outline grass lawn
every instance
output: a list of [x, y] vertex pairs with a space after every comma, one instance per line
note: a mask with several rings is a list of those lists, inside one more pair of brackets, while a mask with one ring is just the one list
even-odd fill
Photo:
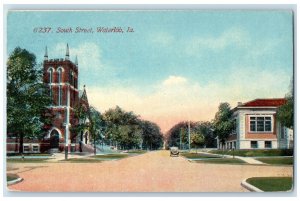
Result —
[[108, 154], [106, 155], [101, 155], [91, 156], [91, 158], [102, 159], [107, 160], [120, 159], [125, 158], [131, 155], [127, 154]]
[[282, 191], [287, 191], [292, 189], [293, 184], [292, 177], [254, 177], [246, 180], [248, 183], [262, 190], [267, 192]]
[[246, 164], [246, 162], [242, 161], [242, 160], [234, 158], [218, 158], [214, 159], [200, 160], [198, 160], [194, 162], [201, 163], [208, 163], [223, 164]]
[[84, 163], [97, 163], [110, 160], [116, 160], [128, 157], [131, 154], [109, 154], [105, 155], [97, 155], [84, 158], [72, 158], [67, 160], [63, 160], [61, 161], [67, 162]]
[[19, 178], [20, 177], [16, 174], [7, 173], [7, 181], [11, 181]]
[[183, 152], [185, 153], [180, 153], [180, 155], [185, 157], [189, 159], [205, 158], [222, 158], [219, 156], [212, 155], [208, 154], [198, 153], [193, 153]]
[[126, 153], [133, 154], [143, 154], [147, 152], [146, 150], [130, 150]]
[[[25, 153], [23, 154], [26, 158], [26, 156], [51, 156], [51, 154], [43, 153]], [[7, 156], [22, 156], [22, 154], [16, 153], [7, 153]]]
[[15, 163], [42, 163], [47, 162], [48, 159], [42, 158], [26, 158], [22, 159], [18, 158], [10, 158], [6, 160], [8, 161], [6, 162]]
[[65, 162], [84, 163], [99, 163], [103, 161], [101, 160], [86, 158], [70, 158], [72, 159], [63, 160], [61, 161]]
[[258, 160], [267, 164], [276, 165], [293, 165], [293, 157], [277, 157], [275, 158], [271, 157], [269, 158], [255, 158]]
[[[249, 157], [270, 156], [293, 156], [293, 150], [291, 149], [253, 149], [249, 150], [236, 150], [234, 151], [234, 155], [239, 156]], [[233, 151], [231, 150], [212, 150], [208, 152], [211, 153], [218, 154], [233, 155]]]

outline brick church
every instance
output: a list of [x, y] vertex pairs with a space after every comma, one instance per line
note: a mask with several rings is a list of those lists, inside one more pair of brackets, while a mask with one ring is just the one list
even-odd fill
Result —
[[[90, 136], [88, 128], [80, 131], [73, 129], [80, 123], [90, 124], [88, 113], [89, 105], [85, 88], [81, 92], [78, 88], [78, 74], [79, 76], [77, 55], [74, 62], [70, 61], [69, 47], [67, 43], [65, 58], [55, 59], [49, 59], [48, 56], [47, 46], [45, 52], [43, 66], [43, 82], [49, 86], [50, 95], [52, 99], [52, 103], [49, 107], [52, 118], [52, 121], [50, 125], [46, 125], [47, 129], [43, 139], [24, 139], [23, 149], [24, 153], [60, 152], [66, 149], [70, 152], [75, 152], [82, 151], [82, 146], [86, 145], [90, 143]], [[12, 153], [19, 152], [19, 138], [7, 135], [7, 153]], [[75, 114], [75, 108], [82, 108], [86, 114], [83, 119], [78, 119]]]

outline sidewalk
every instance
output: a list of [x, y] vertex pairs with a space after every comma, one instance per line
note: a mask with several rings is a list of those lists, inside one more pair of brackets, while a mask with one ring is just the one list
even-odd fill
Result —
[[[236, 156], [234, 157], [244, 161], [249, 164], [256, 164], [254, 165], [261, 164], [266, 164], [253, 158], [248, 157], [244, 157]], [[232, 157], [231, 155], [230, 157]]]
[[[247, 157], [235, 156], [233, 157], [241, 160], [242, 160], [247, 163], [250, 164], [258, 165], [259, 164], [266, 164], [262, 162], [257, 160], [253, 157]], [[202, 153], [207, 155], [222, 156], [220, 157], [230, 158], [234, 158], [232, 157], [234, 156], [230, 155], [214, 154], [206, 152], [199, 152], [197, 153]]]
[[[51, 159], [48, 160], [48, 162], [55, 162], [65, 160], [65, 153], [54, 153]], [[81, 158], [85, 158], [93, 155], [95, 155], [91, 153], [87, 153], [86, 155], [80, 155], [72, 153], [71, 155], [69, 152], [68, 157], [68, 159]]]

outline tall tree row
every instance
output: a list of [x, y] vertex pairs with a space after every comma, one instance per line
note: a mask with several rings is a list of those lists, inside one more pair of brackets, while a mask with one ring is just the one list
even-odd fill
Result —
[[132, 149], [136, 148], [153, 149], [157, 149], [162, 147], [163, 141], [163, 137], [159, 127], [155, 123], [147, 121], [142, 120], [136, 115], [132, 112], [127, 112], [123, 110], [117, 105], [115, 109], [110, 109], [104, 113], [103, 118], [105, 122], [106, 126], [105, 137], [106, 144], [110, 144], [116, 146], [120, 149]]
[[[210, 147], [215, 147], [215, 135], [212, 128], [214, 126], [209, 122], [190, 122], [190, 138], [191, 148]], [[180, 147], [180, 149], [187, 149], [188, 147], [189, 138], [188, 133], [188, 126], [189, 122], [185, 121], [186, 122], [180, 122], [175, 125], [167, 132], [166, 136], [167, 144], [169, 147], [174, 146]]]

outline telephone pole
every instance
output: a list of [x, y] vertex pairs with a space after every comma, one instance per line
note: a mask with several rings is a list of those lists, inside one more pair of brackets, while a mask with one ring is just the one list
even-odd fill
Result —
[[68, 158], [69, 140], [69, 134], [70, 118], [70, 87], [68, 84], [67, 99], [67, 109], [66, 120], [65, 127], [66, 125], [65, 132], [65, 160], [69, 159]]
[[188, 121], [188, 139], [189, 149], [189, 153], [190, 151], [190, 147], [191, 149], [190, 144], [190, 121]]

